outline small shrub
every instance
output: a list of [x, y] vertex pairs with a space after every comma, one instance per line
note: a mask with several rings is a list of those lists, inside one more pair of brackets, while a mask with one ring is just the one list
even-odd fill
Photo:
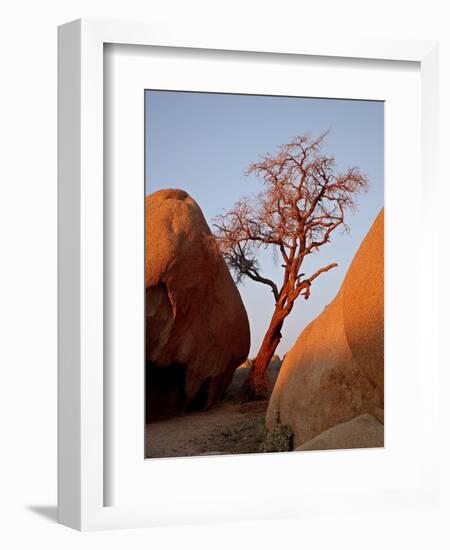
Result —
[[278, 422], [277, 422], [272, 429], [268, 430], [261, 446], [260, 452], [282, 452], [291, 451], [293, 448], [293, 434], [289, 427]]

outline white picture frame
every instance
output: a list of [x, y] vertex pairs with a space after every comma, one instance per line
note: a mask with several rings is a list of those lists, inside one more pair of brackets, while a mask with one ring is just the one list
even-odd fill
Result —
[[[251, 502], [240, 503], [217, 495], [213, 504], [183, 493], [170, 511], [151, 504], [105, 505], [108, 479], [105, 473], [105, 413], [110, 414], [104, 399], [104, 304], [104, 172], [104, 45], [121, 44], [241, 52], [355, 59], [414, 62], [420, 64], [421, 178], [421, 193], [429, 199], [437, 196], [439, 189], [436, 171], [438, 108], [437, 92], [438, 50], [437, 43], [420, 41], [320, 39], [258, 36], [254, 33], [234, 32], [231, 37], [226, 29], [210, 29], [200, 33], [192, 29], [168, 29], [158, 24], [88, 20], [79, 20], [60, 27], [58, 36], [59, 138], [58, 145], [59, 179], [58, 266], [59, 271], [58, 432], [58, 515], [60, 523], [82, 530], [146, 526], [241, 519], [253, 519], [318, 513], [325, 508], [320, 490], [316, 495], [309, 493], [307, 502], [300, 497], [277, 503], [277, 511], [271, 504], [270, 495], [261, 494]], [[426, 380], [421, 380], [421, 406], [429, 415], [429, 425], [438, 416], [434, 400], [437, 396], [438, 380], [437, 330], [438, 306], [437, 265], [438, 243], [437, 226], [424, 222], [419, 248], [428, 260], [422, 270], [428, 281], [426, 286], [423, 277], [418, 293], [421, 317], [427, 321], [422, 336], [428, 347]], [[382, 505], [396, 506], [429, 504], [437, 498], [439, 480], [436, 467], [436, 449], [431, 445], [420, 458], [419, 482], [403, 488], [383, 488], [379, 493], [368, 491], [355, 501], [355, 495], [338, 488], [327, 497], [327, 507], [372, 509]], [[259, 458], [248, 456], [232, 459], [251, 461]], [[430, 217], [433, 213], [425, 207], [422, 216]], [[425, 243], [436, 243], [425, 251]], [[218, 460], [212, 457], [200, 460]]]

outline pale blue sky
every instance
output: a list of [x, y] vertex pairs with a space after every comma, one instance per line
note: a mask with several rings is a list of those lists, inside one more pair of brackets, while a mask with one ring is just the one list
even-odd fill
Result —
[[[262, 185], [257, 179], [244, 176], [244, 170], [252, 162], [296, 136], [308, 132], [315, 136], [330, 128], [325, 149], [334, 155], [340, 170], [356, 165], [368, 176], [370, 187], [368, 193], [359, 196], [359, 211], [346, 217], [352, 231], [344, 236], [333, 232], [331, 243], [321, 248], [317, 254], [309, 256], [302, 269], [306, 274], [335, 260], [339, 266], [315, 280], [309, 301], [299, 298], [285, 323], [282, 340], [276, 352], [282, 356], [292, 345], [303, 328], [322, 311], [337, 293], [353, 256], [384, 202], [384, 102], [178, 92], [147, 91], [145, 95], [146, 111], [146, 194], [167, 187], [184, 189], [198, 202], [210, 226], [213, 217], [232, 207], [236, 200], [244, 195], [252, 195], [262, 190]], [[238, 286], [250, 319], [252, 343], [250, 356], [254, 356], [258, 349], [274, 308], [273, 296], [267, 286], [248, 280]], [[273, 257], [271, 253], [262, 255], [262, 272], [279, 282], [283, 271], [273, 263]]]

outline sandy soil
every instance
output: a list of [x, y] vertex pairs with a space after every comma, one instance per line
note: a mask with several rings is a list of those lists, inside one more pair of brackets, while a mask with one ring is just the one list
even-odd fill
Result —
[[[152, 458], [192, 456], [222, 454], [238, 454], [259, 452], [265, 436], [264, 419], [268, 401], [239, 404], [236, 400], [236, 396], [248, 372], [248, 368], [242, 367], [236, 370], [233, 380], [224, 397], [223, 401], [208, 411], [190, 413], [177, 417], [150, 423], [146, 427], [146, 458]], [[279, 363], [275, 361], [269, 369], [269, 377], [274, 384], [279, 371]]]

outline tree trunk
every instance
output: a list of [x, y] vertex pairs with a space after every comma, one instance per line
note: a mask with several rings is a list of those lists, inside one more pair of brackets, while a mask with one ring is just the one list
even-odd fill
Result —
[[266, 372], [275, 351], [282, 337], [281, 331], [285, 317], [279, 310], [275, 310], [269, 326], [257, 355], [253, 361], [248, 375], [243, 385], [241, 392], [241, 398], [244, 401], [261, 400], [267, 399], [270, 395], [271, 389], [271, 384], [266, 376]]

